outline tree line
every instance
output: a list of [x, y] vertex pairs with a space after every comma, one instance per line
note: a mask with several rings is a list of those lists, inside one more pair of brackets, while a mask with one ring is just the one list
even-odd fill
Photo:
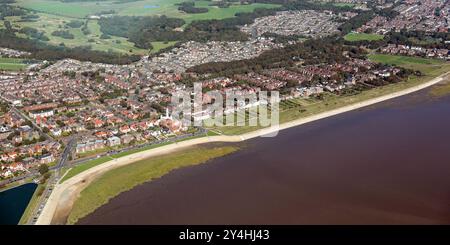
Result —
[[372, 41], [368, 40], [354, 41], [345, 41], [345, 45], [349, 45], [364, 46], [373, 49], [377, 49], [385, 46], [389, 44], [402, 45], [414, 46], [429, 49], [450, 49], [450, 43], [446, 43], [446, 40], [450, 40], [450, 33], [431, 32], [402, 30], [399, 32], [391, 31], [385, 35], [384, 39], [380, 40]]
[[364, 58], [365, 52], [359, 48], [343, 45], [343, 41], [335, 36], [325, 38], [308, 40], [302, 43], [292, 44], [282, 48], [265, 51], [260, 56], [251, 59], [225, 62], [213, 62], [199, 65], [189, 68], [186, 72], [194, 72], [200, 74], [216, 74], [222, 76], [231, 76], [237, 74], [252, 72], [257, 72], [266, 69], [288, 67], [292, 67], [298, 62], [308, 65], [327, 63], [341, 63], [348, 59], [342, 54], [345, 52], [350, 56], [356, 58]]
[[116, 53], [93, 50], [88, 46], [84, 46], [69, 48], [62, 45], [58, 46], [49, 45], [43, 42], [26, 38], [22, 38], [15, 35], [15, 33], [8, 32], [7, 30], [0, 30], [0, 46], [2, 47], [26, 51], [32, 53], [29, 58], [41, 60], [58, 60], [62, 58], [69, 58], [84, 61], [89, 61], [101, 63], [116, 64], [128, 64], [139, 60], [141, 56], [135, 55], [124, 55]]

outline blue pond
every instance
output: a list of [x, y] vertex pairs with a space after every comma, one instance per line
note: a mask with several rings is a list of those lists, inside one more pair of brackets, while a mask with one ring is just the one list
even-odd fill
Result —
[[31, 183], [23, 185], [1, 192], [0, 193], [0, 225], [14, 225], [18, 224], [33, 194], [37, 187], [37, 184]]

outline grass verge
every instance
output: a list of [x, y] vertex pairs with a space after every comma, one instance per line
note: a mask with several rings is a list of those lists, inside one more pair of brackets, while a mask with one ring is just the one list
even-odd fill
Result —
[[163, 176], [173, 170], [183, 167], [197, 165], [212, 159], [226, 155], [236, 151], [239, 148], [230, 146], [225, 146], [221, 147], [216, 147], [212, 148], [200, 147], [188, 149], [168, 155], [159, 156], [144, 160], [139, 161], [135, 163], [117, 168], [107, 172], [93, 182], [81, 192], [79, 197], [74, 204], [68, 218], [68, 224], [74, 224], [81, 218], [91, 213], [101, 206], [107, 203], [112, 198], [123, 192], [131, 189], [138, 185]]

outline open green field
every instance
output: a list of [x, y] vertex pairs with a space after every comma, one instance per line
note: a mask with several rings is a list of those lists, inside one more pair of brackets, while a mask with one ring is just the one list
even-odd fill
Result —
[[113, 158], [109, 156], [106, 156], [91, 160], [83, 164], [78, 165], [70, 169], [64, 176], [60, 181], [60, 183], [61, 183], [80, 173], [89, 169], [96, 166], [106, 162], [112, 160]]
[[[113, 36], [107, 39], [100, 39], [102, 34], [97, 20], [93, 19], [87, 20], [88, 16], [96, 15], [106, 11], [115, 11], [116, 15], [137, 16], [164, 15], [171, 17], [182, 18], [188, 23], [195, 20], [221, 19], [234, 17], [236, 13], [251, 12], [258, 8], [272, 8], [279, 7], [279, 5], [258, 3], [242, 5], [238, 3], [232, 5], [228, 8], [220, 8], [213, 6], [209, 6], [210, 1], [195, 1], [197, 7], [204, 7], [209, 9], [208, 13], [191, 14], [180, 12], [176, 4], [187, 1], [185, 0], [141, 0], [137, 1], [117, 0], [95, 1], [63, 2], [56, 0], [17, 0], [17, 5], [33, 11], [41, 17], [35, 21], [23, 21], [18, 17], [7, 17], [6, 19], [10, 21], [15, 28], [31, 27], [37, 29], [50, 39], [47, 43], [54, 45], [58, 45], [63, 44], [68, 47], [91, 46], [94, 50], [143, 55], [157, 52], [161, 49], [175, 45], [177, 42], [151, 42], [154, 48], [151, 50], [136, 48], [133, 43], [129, 42], [126, 38]], [[69, 28], [64, 25], [74, 20], [86, 22], [90, 34], [84, 34], [80, 28]], [[67, 39], [57, 36], [52, 36], [51, 33], [60, 30], [67, 31], [75, 37], [72, 39]], [[5, 64], [4, 69], [17, 69], [20, 67]], [[0, 29], [4, 23], [0, 21]], [[25, 37], [25, 33], [19, 35]]]
[[166, 155], [154, 157], [121, 167], [112, 170], [107, 172], [95, 180], [80, 193], [80, 197], [76, 200], [70, 213], [68, 219], [68, 224], [74, 224], [81, 218], [91, 213], [101, 206], [107, 203], [112, 198], [123, 192], [131, 189], [140, 184], [159, 178], [173, 170], [183, 167], [197, 165], [206, 162], [211, 159], [216, 158], [229, 154], [238, 150], [238, 147], [228, 146], [223, 146], [219, 147], [199, 147], [187, 149], [182, 151]]
[[116, 14], [121, 15], [145, 16], [148, 15], [165, 15], [171, 17], [182, 18], [189, 22], [193, 20], [218, 19], [233, 17], [236, 13], [245, 12], [251, 12], [257, 8], [272, 8], [280, 6], [273, 4], [250, 4], [246, 5], [234, 4], [228, 8], [220, 8], [213, 6], [209, 6], [210, 1], [196, 1], [196, 7], [205, 7], [209, 9], [208, 13], [194, 14], [190, 14], [179, 12], [177, 4], [187, 1], [185, 0], [151, 0], [129, 1], [112, 0], [100, 1], [91, 1], [75, 2], [71, 3], [52, 0], [17, 0], [17, 5], [24, 7], [28, 9], [50, 14], [76, 18], [84, 18], [91, 15], [95, 15], [107, 11], [115, 11]]
[[171, 42], [152, 42], [153, 50], [152, 48], [151, 53], [155, 53], [161, 50], [162, 49], [175, 45], [178, 42], [174, 41], [169, 41]]
[[20, 71], [25, 69], [28, 65], [24, 63], [24, 61], [23, 59], [13, 58], [6, 58], [0, 57], [0, 70], [13, 71]]
[[[373, 54], [368, 57], [375, 62], [400, 66], [405, 68], [417, 70], [422, 72], [423, 76], [412, 76], [401, 82], [367, 90], [355, 95], [339, 96], [329, 93], [324, 93], [323, 100], [308, 98], [299, 98], [280, 103], [280, 118], [279, 122], [283, 123], [310, 116], [356, 103], [406, 89], [423, 83], [446, 72], [450, 71], [450, 63], [444, 61], [411, 57]], [[226, 135], [236, 135], [250, 132], [261, 128], [262, 127], [238, 126], [224, 126], [211, 128]]]
[[358, 41], [376, 41], [381, 40], [385, 37], [383, 35], [375, 34], [359, 33], [355, 33], [353, 32], [348, 34], [343, 38], [347, 41], [353, 41], [351, 42]]
[[416, 57], [404, 56], [397, 55], [377, 54], [372, 54], [368, 56], [372, 61], [386, 64], [391, 65], [400, 66], [409, 69], [418, 70], [425, 74], [431, 73], [435, 70], [444, 65], [448, 65], [448, 63], [442, 60]]

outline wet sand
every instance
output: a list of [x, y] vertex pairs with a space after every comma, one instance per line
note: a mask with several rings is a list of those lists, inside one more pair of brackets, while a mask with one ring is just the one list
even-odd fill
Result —
[[158, 180], [147, 183], [121, 194], [90, 215], [80, 220], [78, 224], [450, 224], [450, 97], [430, 98], [425, 90], [417, 93], [294, 128], [283, 130], [276, 138], [257, 138], [247, 141], [249, 147], [232, 155], [217, 159], [203, 165], [176, 170]]

